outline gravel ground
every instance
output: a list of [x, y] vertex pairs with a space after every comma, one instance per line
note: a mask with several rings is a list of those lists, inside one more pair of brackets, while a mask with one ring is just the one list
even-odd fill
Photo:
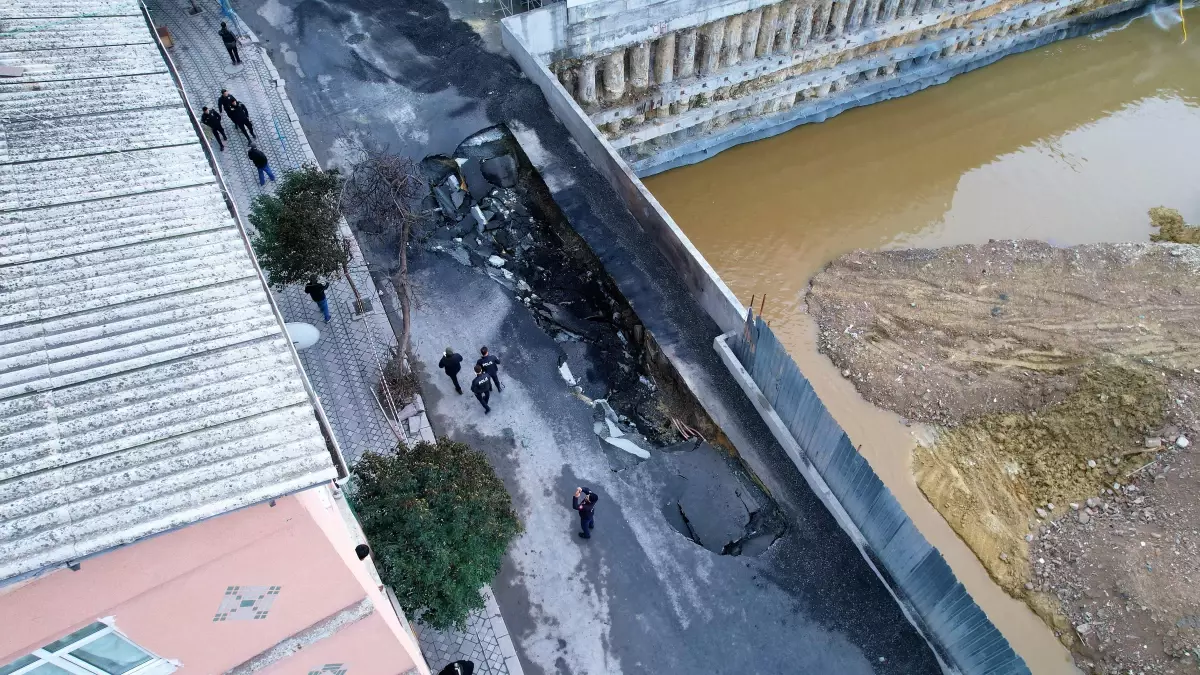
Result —
[[855, 252], [838, 258], [812, 280], [807, 303], [820, 328], [820, 347], [869, 401], [911, 418], [937, 425], [936, 441], [916, 450], [913, 465], [918, 485], [1006, 591], [1026, 601], [1056, 632], [1084, 671], [1109, 675], [1200, 674], [1200, 469], [1192, 440], [1200, 440], [1196, 398], [1200, 391], [1200, 255], [1195, 247], [1172, 244], [1105, 244], [1058, 248], [1034, 241], [993, 241], [985, 245], [926, 250]]

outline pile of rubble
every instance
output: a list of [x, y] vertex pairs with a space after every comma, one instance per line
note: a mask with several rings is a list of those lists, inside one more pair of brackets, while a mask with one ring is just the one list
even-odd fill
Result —
[[545, 332], [564, 346], [564, 354], [595, 365], [574, 388], [583, 398], [607, 400], [652, 443], [674, 442], [680, 437], [657, 401], [657, 387], [643, 373], [639, 349], [625, 332], [637, 320], [599, 266], [565, 224], [556, 227], [540, 216], [539, 196], [545, 189], [535, 171], [523, 160], [510, 134], [501, 127], [491, 127], [466, 138], [451, 156], [436, 155], [425, 158], [419, 165], [431, 190], [422, 207], [427, 225], [423, 232], [425, 248], [483, 272], [518, 297]]

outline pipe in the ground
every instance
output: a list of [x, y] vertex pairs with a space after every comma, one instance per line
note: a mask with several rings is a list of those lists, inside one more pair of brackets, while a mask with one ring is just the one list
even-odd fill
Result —
[[597, 101], [596, 78], [597, 80], [597, 62], [593, 59], [589, 59], [581, 62], [578, 70], [577, 85], [577, 98], [581, 104], [588, 105], [594, 105]]
[[698, 37], [696, 29], [687, 29], [679, 32], [676, 39], [677, 47], [676, 75], [680, 79], [690, 78], [695, 75], [696, 65], [696, 50]]
[[778, 4], [773, 4], [764, 8], [760, 28], [760, 36], [757, 42], [755, 51], [756, 57], [760, 58], [771, 53], [774, 47], [775, 36], [779, 26], [779, 8]]
[[743, 20], [743, 28], [741, 44], [741, 61], [747, 61], [752, 60], [755, 56], [757, 43], [760, 38], [760, 31], [762, 19], [762, 9], [757, 9], [746, 14]]
[[781, 15], [780, 24], [775, 43], [775, 53], [789, 54], [793, 48], [798, 9], [798, 4], [795, 0], [791, 0], [784, 4]]
[[629, 83], [634, 91], [643, 91], [649, 86], [650, 66], [650, 43], [640, 43], [629, 49]]
[[735, 65], [740, 61], [741, 55], [743, 28], [743, 15], [735, 15], [727, 19], [721, 52], [721, 64], [723, 68]]
[[703, 27], [701, 35], [702, 40], [701, 44], [700, 67], [699, 71], [701, 75], [709, 75], [717, 71], [720, 67], [720, 57], [725, 31], [725, 19], [718, 19]]
[[625, 49], [618, 49], [603, 58], [603, 81], [605, 98], [609, 101], [616, 101], [622, 98], [625, 92]]
[[660, 85], [672, 82], [674, 77], [674, 64], [676, 52], [676, 35], [673, 31], [660, 38], [655, 45], [655, 82]]

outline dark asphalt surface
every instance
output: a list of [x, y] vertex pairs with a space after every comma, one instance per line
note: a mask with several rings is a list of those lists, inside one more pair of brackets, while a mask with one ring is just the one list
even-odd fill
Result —
[[[453, 149], [463, 137], [495, 121], [513, 122], [535, 132], [561, 172], [570, 172], [569, 211], [590, 214], [581, 231], [663, 346], [695, 369], [708, 388], [730, 404], [754, 441], [750, 463], [787, 513], [791, 525], [785, 536], [758, 558], [719, 556], [678, 535], [661, 511], [677, 491], [679, 468], [662, 452], [632, 467], [593, 435], [591, 408], [571, 395], [556, 371], [563, 352], [502, 287], [445, 257], [421, 254], [412, 261], [420, 303], [413, 321], [417, 359], [431, 365], [448, 343], [466, 353], [484, 343], [500, 353], [511, 386], [493, 398], [495, 413], [485, 417], [473, 398], [456, 396], [440, 372], [427, 373], [426, 401], [434, 426], [487, 452], [512, 492], [528, 530], [513, 549], [494, 591], [528, 673], [938, 673], [934, 656], [757, 419], [746, 419], [746, 403], [710, 348], [718, 329], [701, 314], [634, 221], [549, 112], [541, 94], [507, 57], [487, 50], [484, 40], [437, 0], [237, 2], [235, 9], [275, 51], [275, 60], [315, 152], [324, 162], [339, 162], [354, 139], [366, 139], [416, 158]], [[577, 484], [593, 485], [606, 497], [597, 513], [597, 538], [584, 542], [575, 537], [568, 496]], [[364, 239], [377, 265], [390, 265], [395, 253]], [[468, 17], [485, 5], [469, 4], [454, 14]], [[598, 366], [581, 362], [573, 353], [572, 370]]]

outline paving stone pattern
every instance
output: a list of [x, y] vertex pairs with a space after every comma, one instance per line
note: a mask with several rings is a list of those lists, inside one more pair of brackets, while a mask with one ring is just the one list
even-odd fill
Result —
[[435, 631], [418, 623], [413, 625], [423, 652], [431, 666], [436, 668], [460, 659], [467, 659], [475, 663], [475, 675], [524, 675], [508, 633], [490, 588], [485, 590], [486, 609], [472, 613], [467, 623], [467, 631]]
[[[359, 318], [353, 312], [353, 292], [346, 279], [333, 280], [327, 293], [333, 321], [325, 325], [317, 305], [297, 285], [273, 292], [286, 320], [314, 324], [323, 334], [315, 347], [299, 352], [303, 366], [320, 399], [348, 463], [352, 463], [366, 451], [393, 449], [400, 437], [419, 436], [432, 440], [433, 435], [423, 414], [414, 420], [414, 429], [392, 423], [382, 411], [374, 391], [380, 371], [396, 341], [356, 243], [351, 239], [355, 255], [350, 267], [355, 286], [376, 310]], [[234, 70], [217, 33], [222, 17], [216, 2], [199, 3], [204, 10], [198, 15], [187, 14], [187, 3], [176, 0], [153, 0], [147, 3], [156, 25], [166, 25], [175, 42], [169, 52], [180, 74], [188, 100], [198, 117], [202, 105], [215, 108], [220, 89], [225, 88], [249, 108], [259, 145], [277, 176], [289, 169], [317, 163], [298, 125], [298, 119], [284, 92], [281, 79], [246, 26], [236, 19], [224, 19], [243, 36], [240, 50], [243, 66]], [[246, 155], [248, 143], [227, 119], [224, 125], [230, 137], [223, 153], [209, 137], [223, 176], [245, 226], [253, 197], [272, 189], [272, 182], [261, 188], [257, 181], [257, 171]]]
[[[347, 461], [352, 463], [366, 451], [392, 449], [400, 438], [434, 440], [420, 397], [415, 407], [421, 412], [400, 425], [392, 423], [381, 409], [374, 392], [379, 373], [396, 340], [356, 242], [350, 236], [354, 257], [349, 268], [356, 288], [376, 309], [364, 317], [355, 317], [352, 303], [354, 296], [349, 283], [343, 279], [332, 281], [328, 292], [332, 321], [324, 325], [319, 309], [298, 285], [273, 293], [286, 320], [313, 324], [323, 332], [320, 342], [299, 354], [306, 373], [315, 389]], [[278, 177], [284, 170], [317, 163], [285, 91], [283, 81], [253, 33], [236, 17], [224, 18], [241, 36], [241, 69], [230, 68], [230, 61], [217, 33], [222, 16], [216, 0], [196, 0], [203, 11], [194, 17], [187, 12], [188, 3], [178, 0], [147, 0], [146, 4], [156, 25], [167, 26], [175, 42], [169, 52], [183, 82], [185, 93], [198, 118], [202, 106], [213, 108], [223, 87], [248, 106], [260, 146]], [[474, 661], [477, 675], [524, 675], [490, 588], [486, 588], [486, 608], [472, 614], [466, 631], [437, 631], [414, 623], [423, 654], [434, 672], [459, 658]], [[224, 125], [230, 137], [222, 153], [210, 137], [225, 182], [247, 230], [251, 227], [246, 219], [253, 197], [273, 187], [257, 185], [257, 171], [246, 155], [249, 144], [227, 119]]]

